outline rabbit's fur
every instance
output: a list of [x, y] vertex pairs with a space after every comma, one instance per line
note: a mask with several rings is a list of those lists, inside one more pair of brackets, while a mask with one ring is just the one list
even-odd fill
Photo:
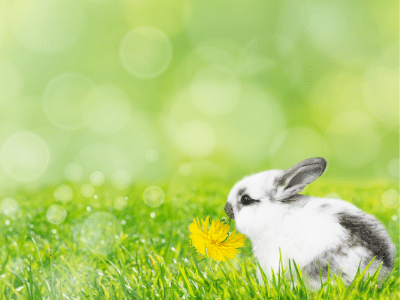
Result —
[[298, 194], [305, 186], [318, 178], [324, 171], [326, 167], [326, 160], [318, 157], [304, 160], [288, 170], [269, 170], [245, 178], [237, 183], [230, 191], [225, 209], [228, 216], [235, 219], [236, 227], [238, 231], [246, 235], [251, 240], [254, 254], [267, 277], [271, 277], [271, 269], [278, 273], [281, 250], [283, 267], [288, 268], [289, 259], [293, 259], [303, 272], [305, 281], [310, 288], [316, 289], [320, 288], [320, 268], [323, 279], [326, 278], [329, 261], [331, 271], [342, 276], [345, 283], [350, 283], [354, 277], [359, 266], [362, 271], [374, 256], [375, 260], [368, 270], [371, 275], [382, 262], [380, 277], [385, 276], [392, 270], [395, 248], [384, 227], [376, 218], [362, 211], [350, 203], [337, 199], [320, 198]]

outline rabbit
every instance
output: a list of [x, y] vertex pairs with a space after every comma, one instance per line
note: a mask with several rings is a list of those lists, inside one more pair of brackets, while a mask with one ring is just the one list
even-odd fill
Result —
[[[235, 221], [236, 229], [251, 240], [253, 252], [268, 279], [272, 277], [272, 269], [276, 274], [279, 269], [279, 262], [281, 257], [284, 270], [289, 266], [289, 260], [294, 260], [302, 272], [304, 281], [309, 288], [315, 290], [321, 288], [320, 269], [323, 280], [327, 279], [328, 262], [333, 273], [340, 274], [343, 281], [346, 285], [350, 284], [360, 265], [360, 270], [364, 269], [374, 256], [374, 261], [368, 270], [371, 275], [378, 267], [382, 263], [379, 279], [389, 274], [393, 268], [395, 248], [383, 225], [373, 216], [362, 211], [355, 206], [339, 199], [320, 198], [298, 194], [307, 185], [316, 180], [325, 170], [327, 163], [324, 158], [318, 157], [304, 160], [287, 170], [269, 170], [246, 177], [234, 185], [229, 194], [225, 209], [226, 214]], [[257, 269], [257, 278], [262, 282], [261, 271]]]

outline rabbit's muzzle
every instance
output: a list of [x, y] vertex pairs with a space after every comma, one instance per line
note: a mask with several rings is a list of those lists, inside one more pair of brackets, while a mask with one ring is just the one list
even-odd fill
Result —
[[233, 208], [231, 204], [227, 202], [224, 208], [225, 211], [229, 218], [234, 219], [234, 215]]

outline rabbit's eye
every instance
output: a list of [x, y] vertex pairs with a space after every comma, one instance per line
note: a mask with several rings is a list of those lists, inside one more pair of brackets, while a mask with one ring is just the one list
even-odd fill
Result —
[[251, 198], [249, 197], [251, 196], [249, 196], [245, 194], [246, 195], [242, 195], [241, 198], [241, 203], [245, 205], [248, 205], [253, 203], [254, 201], [255, 203], [255, 200]]

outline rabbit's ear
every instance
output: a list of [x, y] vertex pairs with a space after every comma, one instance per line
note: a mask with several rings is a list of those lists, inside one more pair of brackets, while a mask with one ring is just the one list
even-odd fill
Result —
[[276, 191], [275, 198], [279, 200], [283, 200], [298, 193], [303, 190], [305, 186], [316, 180], [324, 171], [326, 167], [327, 163], [325, 159], [320, 157], [305, 159], [288, 170], [284, 171], [283, 175], [276, 179]]

